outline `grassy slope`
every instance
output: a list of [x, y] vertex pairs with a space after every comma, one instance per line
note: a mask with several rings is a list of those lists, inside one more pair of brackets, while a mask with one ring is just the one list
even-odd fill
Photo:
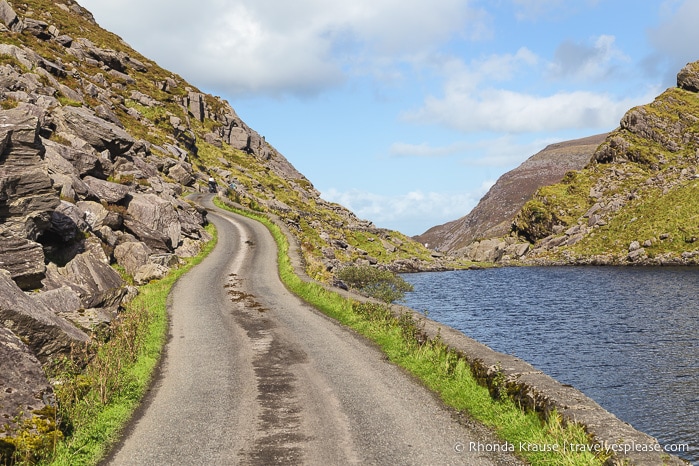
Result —
[[[694, 93], [673, 87], [661, 95], [652, 103], [629, 111], [642, 115], [647, 124], [629, 129], [622, 128], [612, 133], [606, 144], [613, 138], [626, 144], [610, 161], [592, 163], [582, 171], [569, 173], [561, 183], [541, 188], [530, 202], [525, 205], [515, 221], [519, 232], [531, 240], [539, 240], [553, 233], [556, 225], [566, 228], [579, 224], [587, 225], [589, 219], [583, 215], [597, 202], [603, 205], [615, 202], [622, 204], [618, 210], [605, 216], [606, 225], [600, 225], [573, 246], [560, 248], [545, 254], [552, 259], [589, 257], [593, 255], [605, 255], [621, 261], [627, 254], [630, 243], [650, 241], [651, 245], [646, 250], [650, 259], [658, 256], [679, 257], [683, 252], [697, 249], [688, 239], [699, 236], [699, 181], [694, 176], [698, 149], [695, 135], [699, 133], [699, 97]], [[602, 192], [599, 198], [591, 196], [591, 189]], [[641, 134], [639, 127], [648, 134]]]

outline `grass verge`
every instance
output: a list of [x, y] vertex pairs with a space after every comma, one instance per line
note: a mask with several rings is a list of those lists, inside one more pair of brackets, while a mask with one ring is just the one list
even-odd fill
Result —
[[387, 305], [353, 301], [327, 289], [318, 283], [304, 281], [295, 274], [288, 254], [289, 246], [287, 239], [278, 226], [262, 214], [236, 209], [217, 201], [218, 206], [261, 222], [270, 230], [278, 246], [278, 260], [280, 277], [287, 287], [298, 296], [324, 313], [356, 331], [379, 345], [392, 362], [406, 369], [439, 395], [445, 404], [469, 415], [480, 422], [492, 428], [503, 441], [511, 445], [517, 455], [534, 465], [600, 465], [607, 459], [586, 451], [571, 451], [566, 446], [587, 444], [590, 440], [581, 425], [564, 425], [559, 416], [554, 414], [546, 421], [542, 421], [536, 413], [526, 412], [509, 399], [494, 399], [486, 387], [479, 385], [473, 376], [467, 362], [441, 342], [439, 338], [426, 339], [420, 323], [410, 314], [395, 316]]
[[[56, 378], [60, 383], [56, 388], [65, 439], [57, 443], [55, 450], [43, 464], [74, 466], [96, 464], [117, 440], [119, 434], [131, 417], [149, 386], [155, 369], [160, 359], [167, 335], [168, 324], [166, 303], [169, 292], [177, 280], [210, 253], [217, 241], [216, 229], [211, 224], [206, 228], [214, 238], [206, 244], [198, 256], [186, 260], [184, 265], [171, 271], [165, 278], [140, 287], [138, 296], [128, 304], [118, 323], [113, 325], [109, 332], [109, 337], [94, 343], [92, 347], [76, 348], [74, 360], [64, 362]], [[90, 355], [88, 364], [83, 369], [75, 364], [77, 360]]]

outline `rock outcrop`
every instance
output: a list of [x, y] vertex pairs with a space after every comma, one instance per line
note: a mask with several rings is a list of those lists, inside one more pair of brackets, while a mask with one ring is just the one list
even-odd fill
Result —
[[[51, 309], [40, 302], [23, 293], [11, 278], [9, 273], [0, 268], [0, 321], [3, 327], [11, 331], [25, 342], [35, 356], [43, 363], [47, 363], [58, 357], [68, 355], [72, 343], [87, 342], [89, 336], [64, 319], [57, 316]], [[3, 368], [6, 360], [2, 360]]]
[[[46, 379], [40, 362], [33, 353], [21, 339], [10, 330], [0, 326], [0, 361], [4, 361], [0, 373], [0, 393], [2, 393], [0, 411], [16, 413], [16, 416], [3, 420], [4, 428], [11, 432], [20, 427], [23, 420], [29, 420], [35, 411], [40, 411], [47, 406], [55, 405], [52, 387]], [[4, 432], [0, 430], [0, 439], [4, 436]]]
[[182, 235], [182, 230], [178, 215], [171, 202], [154, 194], [136, 194], [129, 203], [124, 222], [126, 227], [132, 234], [151, 247], [160, 251], [172, 251], [179, 245]]
[[7, 232], [0, 232], [0, 266], [5, 270], [10, 272], [12, 277], [19, 286], [25, 289], [30, 289], [39, 287], [41, 282], [45, 275], [44, 252], [41, 245], [28, 239], [15, 236]]
[[59, 200], [57, 193], [53, 190], [44, 158], [44, 149], [39, 136], [39, 119], [26, 107], [0, 113], [0, 216], [1, 220], [0, 225], [0, 267], [9, 271], [18, 284], [25, 289], [35, 288], [40, 285], [45, 270], [43, 250], [36, 240], [50, 227], [52, 211], [58, 206]]
[[54, 114], [58, 134], [66, 133], [82, 140], [98, 152], [108, 151], [111, 157], [118, 157], [124, 155], [134, 146], [135, 140], [121, 127], [96, 115], [94, 111], [81, 107], [60, 107]]
[[679, 72], [677, 76], [677, 86], [682, 89], [695, 93], [699, 93], [699, 63], [693, 62], [694, 63], [689, 63], [681, 70]]

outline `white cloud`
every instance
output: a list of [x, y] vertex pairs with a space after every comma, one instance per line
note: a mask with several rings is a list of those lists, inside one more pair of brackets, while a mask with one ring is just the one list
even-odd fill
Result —
[[449, 90], [443, 98], [428, 97], [421, 109], [405, 116], [410, 121], [444, 125], [466, 133], [485, 131], [513, 133], [553, 131], [568, 129], [611, 129], [615, 127], [626, 110], [639, 103], [649, 101], [644, 98], [616, 100], [608, 95], [583, 91], [561, 92], [548, 96], [539, 96], [502, 89], [489, 88], [475, 93], [461, 93]]
[[618, 62], [629, 62], [630, 58], [615, 47], [615, 37], [610, 35], [602, 35], [595, 38], [592, 44], [579, 43], [568, 41], [561, 43], [555, 52], [553, 61], [550, 65], [549, 70], [554, 77], [561, 79], [594, 80], [606, 78], [612, 75]]
[[513, 54], [492, 55], [486, 58], [473, 61], [468, 65], [458, 58], [453, 57], [446, 59], [437, 65], [437, 72], [443, 76], [445, 81], [444, 86], [446, 93], [460, 94], [472, 92], [479, 88], [483, 83], [504, 82], [511, 80], [525, 69], [534, 66], [539, 62], [539, 58], [531, 51], [524, 46]]
[[332, 12], [332, 18], [326, 23], [333, 27], [342, 26], [359, 42], [371, 47], [380, 55], [401, 55], [432, 46], [447, 40], [467, 23], [471, 14], [467, 0], [443, 0], [432, 2], [425, 2], [421, 0], [354, 0], [350, 2], [330, 3], [321, 1], [317, 3]]
[[[549, 66], [527, 48], [521, 48], [514, 54], [495, 55], [467, 64], [456, 58], [446, 61], [440, 68], [444, 81], [441, 96], [430, 95], [426, 97], [421, 108], [402, 114], [405, 120], [421, 124], [442, 125], [464, 133], [489, 132], [505, 133], [548, 132], [571, 129], [609, 130], [616, 127], [622, 115], [632, 106], [651, 101], [656, 94], [656, 89], [647, 90], [646, 94], [627, 98], [617, 98], [609, 94], [583, 90], [554, 90], [548, 96], [512, 90], [508, 88], [527, 88], [525, 82], [544, 81], [542, 66]], [[574, 55], [587, 55], [588, 59], [574, 67], [571, 63], [555, 62], [554, 67], [559, 74], [572, 73], [590, 78], [597, 77], [608, 72], [610, 62], [623, 57], [613, 46], [613, 37], [601, 36], [591, 48], [578, 50]]]
[[439, 45], [456, 36], [481, 30], [482, 13], [470, 8], [470, 0], [354, 0], [350, 2], [330, 2], [323, 0], [239, 0], [235, 2], [220, 0], [199, 0], [195, 5], [167, 0], [123, 0], [119, 2], [106, 2], [99, 0], [83, 0], [82, 4], [93, 12], [99, 22], [109, 29], [119, 31], [126, 41], [161, 64], [203, 87], [217, 89], [233, 95], [240, 93], [294, 94], [314, 93], [342, 82], [353, 69], [393, 66], [398, 62], [427, 55]]
[[493, 183], [488, 182], [479, 187], [476, 191], [463, 193], [446, 193], [414, 191], [398, 195], [390, 196], [357, 190], [351, 190], [342, 192], [335, 189], [331, 189], [322, 192], [322, 197], [331, 202], [335, 202], [344, 206], [354, 212], [359, 218], [370, 218], [377, 226], [395, 229], [409, 235], [414, 235], [422, 233], [432, 226], [458, 218], [464, 215], [474, 207], [480, 198]]

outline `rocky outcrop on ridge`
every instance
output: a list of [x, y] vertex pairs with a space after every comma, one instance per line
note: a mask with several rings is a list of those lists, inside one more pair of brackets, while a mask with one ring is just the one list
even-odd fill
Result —
[[[508, 235], [511, 231], [512, 221], [520, 209], [534, 194], [538, 188], [559, 182], [568, 171], [582, 169], [590, 162], [596, 149], [604, 140], [607, 134], [601, 134], [580, 139], [551, 144], [528, 159], [518, 167], [502, 175], [470, 213], [460, 219], [438, 226], [433, 227], [414, 239], [428, 244], [430, 248], [445, 252], [454, 252], [470, 245], [477, 240], [481, 246], [461, 251], [474, 261], [496, 261], [508, 245], [501, 247], [496, 251], [490, 242], [484, 243], [483, 241]], [[501, 240], [492, 244], [501, 244]]]
[[533, 263], [686, 265], [699, 263], [697, 240], [699, 233], [697, 201], [699, 194], [699, 137], [699, 107], [696, 103], [699, 78], [699, 62], [687, 64], [677, 75], [677, 87], [668, 89], [651, 103], [630, 109], [621, 120], [620, 127], [610, 135], [595, 153], [591, 165], [567, 178], [561, 184], [541, 189], [520, 211], [514, 223], [515, 232], [533, 243], [526, 260]]

